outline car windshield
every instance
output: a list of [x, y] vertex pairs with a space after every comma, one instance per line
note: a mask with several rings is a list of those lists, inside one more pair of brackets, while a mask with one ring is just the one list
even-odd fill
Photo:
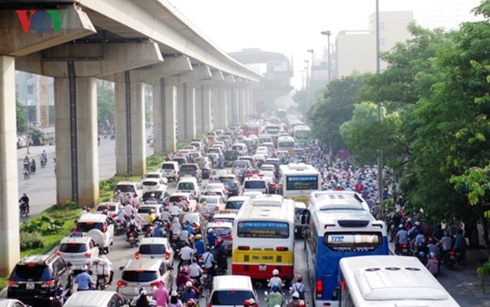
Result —
[[228, 236], [232, 234], [232, 229], [227, 227], [213, 227], [214, 231], [214, 233], [218, 236]]
[[77, 223], [77, 231], [80, 232], [87, 232], [93, 229], [97, 229], [101, 231], [103, 230], [103, 226], [102, 223], [90, 222], [81, 222]]
[[264, 180], [247, 180], [246, 182], [245, 180], [244, 188], [249, 189], [264, 189], [266, 184]]
[[144, 207], [140, 206], [138, 209], [138, 213], [149, 214], [151, 209], [155, 210], [155, 208], [153, 207]]
[[179, 218], [180, 222], [184, 222], [188, 220], [192, 223], [199, 223], [199, 215], [195, 214], [183, 214], [179, 216]]
[[240, 209], [242, 206], [244, 202], [245, 201], [228, 201], [226, 204], [225, 210], [226, 209]]
[[[97, 212], [101, 212], [105, 210], [106, 205], [101, 205], [97, 207], [96, 210]], [[110, 205], [109, 206], [109, 211], [114, 211], [116, 210], [116, 206]]]
[[195, 165], [182, 165], [180, 170], [183, 171], [195, 171], [197, 168], [197, 166]]
[[212, 222], [228, 222], [232, 224], [233, 224], [235, 219], [233, 218], [215, 217], [217, 218], [213, 218]]
[[85, 252], [87, 251], [87, 247], [86, 244], [82, 244], [74, 242], [69, 242], [71, 243], [64, 243], [60, 245], [59, 250], [60, 252], [69, 253], [80, 253]]
[[208, 198], [204, 197], [200, 199], [200, 203], [204, 203], [202, 202], [206, 201], [206, 205], [208, 205], [213, 204], [213, 205], [218, 203], [218, 199], [220, 198], [214, 197], [210, 197]]
[[123, 271], [122, 276], [121, 278], [126, 281], [131, 282], [137, 282], [141, 283], [154, 281], [158, 280], [158, 275], [156, 271], [133, 271], [129, 270], [127, 271]]
[[142, 197], [143, 201], [144, 201], [148, 200], [151, 196], [151, 194], [154, 194], [156, 199], [160, 199], [163, 192], [154, 191], [152, 192], [145, 192]]
[[117, 185], [115, 189], [116, 190], [120, 190], [122, 194], [123, 193], [128, 193], [126, 192], [134, 193], [135, 191], [135, 190], [133, 185]]
[[248, 167], [249, 163], [248, 165], [248, 162], [244, 161], [236, 161], [233, 163], [233, 167]]
[[147, 173], [146, 178], [158, 178], [156, 179], [160, 178], [160, 175], [158, 174], [148, 174]]
[[211, 305], [232, 305], [230, 306], [243, 305], [244, 301], [254, 297], [254, 295], [251, 291], [235, 290], [228, 290], [224, 291], [215, 291], [211, 299]]
[[164, 169], [174, 170], [174, 164], [163, 164], [161, 168]]
[[50, 271], [48, 267], [43, 265], [27, 264], [29, 265], [17, 265], [12, 275], [9, 279], [16, 281], [41, 281], [50, 280], [51, 276]]
[[158, 182], [154, 181], [145, 181], [144, 180], [143, 185], [148, 186], [154, 186], [158, 185]]
[[183, 196], [173, 196], [169, 198], [169, 202], [178, 202], [182, 201]]
[[166, 253], [166, 249], [164, 244], [144, 244], [139, 246], [139, 253], [142, 254], [148, 255], [157, 254], [164, 254]]

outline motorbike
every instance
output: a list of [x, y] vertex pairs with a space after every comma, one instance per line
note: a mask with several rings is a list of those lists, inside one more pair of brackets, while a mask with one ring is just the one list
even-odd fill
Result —
[[[97, 278], [96, 280], [96, 284], [95, 289], [105, 290], [109, 285], [108, 283], [110, 279], [110, 270], [108, 267], [106, 270], [106, 265], [100, 263], [96, 261], [96, 262], [93, 263], [96, 265], [96, 274]], [[100, 265], [102, 268], [100, 272], [97, 270]]]
[[181, 238], [176, 238], [178, 239], [171, 244], [171, 245], [174, 251], [174, 255], [177, 256], [181, 249], [184, 245], [185, 241], [181, 240], [179, 239]]
[[36, 170], [36, 166], [32, 164], [30, 166], [30, 172], [33, 174], [35, 174]]
[[444, 264], [447, 265], [448, 268], [452, 270], [453, 269], [455, 264], [462, 264], [460, 263], [464, 260], [463, 258], [463, 254], [461, 251], [451, 250], [450, 252], [446, 253], [446, 254], [443, 260]]
[[133, 231], [129, 231], [129, 236], [127, 240], [126, 241], [130, 243], [131, 248], [135, 246], [138, 246], [139, 240], [138, 234], [137, 233]]
[[118, 219], [116, 219], [115, 222], [115, 228], [114, 230], [116, 235], [121, 235], [125, 233], [126, 231], [126, 224], [125, 222]]
[[406, 256], [410, 256], [411, 254], [408, 243], [404, 243], [402, 244], [397, 244], [397, 247], [395, 253], [398, 255]]
[[25, 180], [29, 179], [30, 177], [30, 173], [28, 169], [24, 168], [23, 172], [23, 176]]
[[46, 158], [40, 157], [40, 163], [42, 168], [44, 168], [47, 163], [47, 159]]
[[153, 235], [153, 226], [148, 225], [146, 228], [144, 237], [146, 238], [154, 236]]
[[20, 202], [19, 206], [20, 210], [20, 217], [27, 217], [28, 213], [29, 213], [28, 210], [27, 204], [24, 202]]

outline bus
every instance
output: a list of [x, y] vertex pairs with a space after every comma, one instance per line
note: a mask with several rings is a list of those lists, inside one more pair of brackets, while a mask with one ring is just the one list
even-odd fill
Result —
[[285, 119], [287, 115], [287, 111], [283, 109], [278, 109], [277, 112], [276, 116], [277, 114], [277, 116], [280, 120], [284, 120]]
[[275, 144], [276, 146], [277, 144], [277, 140], [281, 133], [281, 128], [279, 125], [275, 125], [269, 124], [263, 128], [262, 135], [265, 135], [270, 136]]
[[293, 128], [293, 137], [296, 144], [302, 145], [307, 142], [311, 141], [311, 130], [308, 126], [304, 125], [298, 125]]
[[259, 136], [259, 127], [257, 124], [247, 123], [243, 126], [243, 135], [246, 137], [248, 137], [253, 134], [254, 135]]
[[385, 222], [376, 220], [369, 211], [361, 209], [337, 209], [333, 206], [326, 206], [325, 208], [317, 209], [310, 208], [310, 214], [306, 223], [308, 227], [305, 233], [305, 243], [307, 254], [308, 275], [312, 286], [312, 299], [315, 307], [328, 306], [338, 306], [335, 295], [335, 291], [338, 285], [339, 261], [344, 257], [376, 255], [389, 255], [389, 247]]
[[292, 199], [297, 202], [309, 203], [309, 197], [312, 192], [321, 191], [321, 184], [322, 180], [319, 171], [310, 165], [302, 163], [288, 163], [290, 164], [280, 166], [280, 178], [279, 183], [282, 184], [282, 193], [283, 197]]
[[337, 292], [339, 307], [400, 306], [420, 306], [447, 307], [460, 306], [438, 281], [416, 257], [402, 256], [360, 256], [340, 259], [339, 284]]
[[249, 201], [244, 203], [236, 216], [233, 229], [232, 275], [249, 275], [252, 279], [263, 280], [270, 278], [274, 269], [279, 270], [281, 279], [290, 282], [294, 277], [295, 217], [294, 201], [286, 199], [279, 195], [260, 195]]
[[277, 150], [284, 150], [289, 152], [289, 154], [293, 154], [294, 152], [294, 140], [292, 137], [288, 136], [279, 136], [277, 140]]
[[350, 210], [363, 210], [370, 211], [369, 207], [367, 203], [360, 194], [354, 191], [318, 191], [311, 194], [309, 199], [308, 208], [311, 210], [352, 209]]

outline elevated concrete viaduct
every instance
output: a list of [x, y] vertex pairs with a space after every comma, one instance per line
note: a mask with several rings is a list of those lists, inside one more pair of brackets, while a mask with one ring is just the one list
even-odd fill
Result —
[[76, 201], [82, 206], [92, 206], [99, 202], [97, 152], [96, 78], [115, 81], [116, 97], [116, 133], [117, 173], [131, 172], [135, 175], [143, 175], [145, 170], [144, 104], [143, 87], [145, 83], [153, 85], [155, 153], [175, 151], [175, 122], [178, 117], [179, 138], [190, 138], [212, 128], [212, 113], [216, 127], [223, 127], [228, 123], [238, 123], [245, 118], [244, 113], [251, 113], [249, 87], [262, 81], [260, 76], [224, 53], [178, 13], [169, 3], [163, 0], [0, 0], [0, 133], [0, 202], [3, 213], [0, 217], [0, 276], [6, 276], [19, 258], [18, 194], [15, 144], [16, 134], [16, 114], [15, 69], [55, 78], [55, 89], [57, 173], [57, 203], [62, 206], [68, 201]]

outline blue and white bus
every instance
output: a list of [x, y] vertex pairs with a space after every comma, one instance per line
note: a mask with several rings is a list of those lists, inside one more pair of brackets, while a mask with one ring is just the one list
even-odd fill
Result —
[[310, 208], [310, 219], [308, 229], [305, 235], [305, 245], [307, 252], [307, 262], [310, 280], [312, 287], [312, 300], [315, 307], [332, 306], [338, 306], [338, 301], [335, 300], [334, 291], [338, 287], [339, 265], [340, 259], [347, 257], [369, 255], [388, 255], [389, 251], [386, 226], [384, 222], [376, 220], [369, 211], [363, 209], [361, 204], [360, 209], [336, 208], [329, 206], [320, 209]]

